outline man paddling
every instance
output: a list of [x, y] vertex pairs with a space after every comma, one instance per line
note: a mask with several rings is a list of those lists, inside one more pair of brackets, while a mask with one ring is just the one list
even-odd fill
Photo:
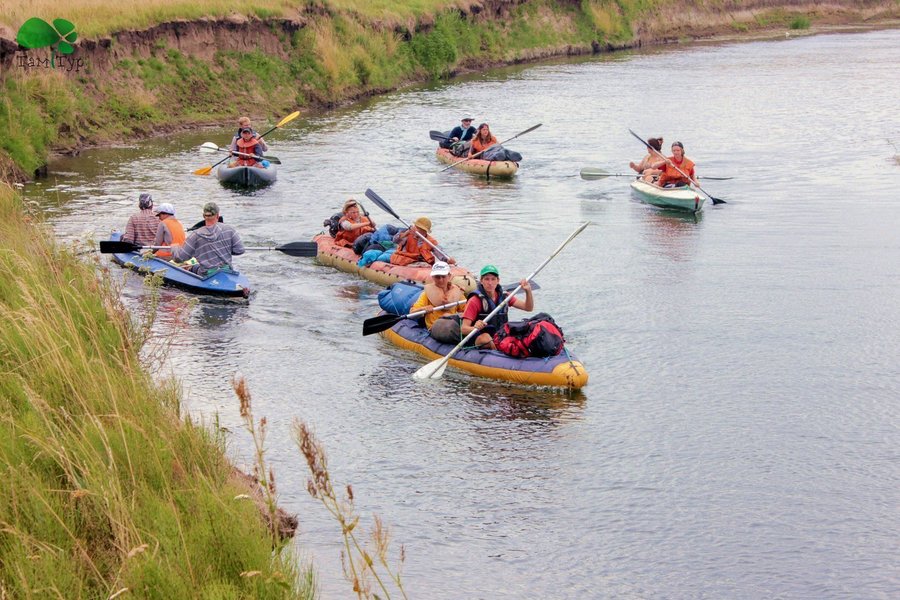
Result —
[[215, 202], [209, 202], [203, 206], [204, 225], [190, 234], [183, 246], [172, 245], [172, 255], [175, 260], [182, 262], [194, 257], [198, 263], [190, 267], [191, 271], [203, 276], [207, 276], [217, 271], [224, 270], [232, 270], [231, 261], [232, 256], [244, 254], [245, 250], [239, 235], [233, 227], [218, 222], [219, 214], [219, 208]]
[[441, 261], [436, 261], [433, 266], [431, 272], [432, 283], [426, 284], [422, 293], [410, 309], [410, 313], [426, 309], [425, 320], [425, 325], [433, 338], [440, 342], [454, 344], [460, 340], [460, 320], [451, 316], [460, 311], [459, 304], [435, 312], [434, 308], [463, 300], [464, 296], [463, 290], [451, 282], [451, 268], [448, 263]]
[[122, 237], [122, 241], [129, 242], [143, 246], [151, 244], [155, 236], [159, 223], [158, 219], [153, 212], [153, 203], [152, 196], [148, 193], [142, 193], [139, 197], [139, 212], [132, 214], [129, 218], [126, 227], [125, 232]]
[[[186, 239], [185, 231], [183, 225], [175, 217], [175, 210], [173, 205], [169, 203], [162, 203], [157, 207], [156, 212], [159, 222], [155, 237], [152, 243], [153, 246], [162, 246], [183, 245]], [[160, 249], [155, 252], [156, 256], [162, 258], [169, 258], [173, 255], [169, 250]]]

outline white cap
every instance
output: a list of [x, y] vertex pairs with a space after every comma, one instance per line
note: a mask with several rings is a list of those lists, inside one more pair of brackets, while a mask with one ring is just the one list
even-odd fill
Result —
[[451, 271], [450, 267], [447, 262], [439, 261], [435, 261], [432, 268], [431, 273], [432, 276], [437, 275], [441, 276], [441, 275], [445, 276], [449, 275]]
[[161, 213], [165, 213], [174, 216], [175, 212], [174, 206], [170, 203], [164, 203], [157, 205], [154, 211], [157, 214]]

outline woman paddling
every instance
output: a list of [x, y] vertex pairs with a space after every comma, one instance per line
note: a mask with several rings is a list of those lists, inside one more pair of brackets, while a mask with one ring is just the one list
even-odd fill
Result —
[[695, 170], [695, 165], [691, 160], [684, 156], [684, 147], [681, 142], [675, 141], [671, 147], [673, 155], [669, 157], [654, 163], [653, 168], [661, 170], [657, 184], [660, 187], [674, 187], [690, 185], [697, 185], [697, 176]]
[[660, 174], [661, 170], [653, 168], [654, 164], [659, 161], [659, 157], [662, 156], [661, 150], [663, 141], [662, 137], [650, 138], [646, 142], [658, 153], [649, 152], [638, 163], [630, 162], [628, 166], [642, 176], [643, 180], [652, 183], [656, 177]]
[[471, 157], [475, 154], [481, 153], [488, 148], [498, 143], [497, 138], [491, 134], [489, 126], [487, 123], [481, 123], [478, 128], [478, 132], [472, 140], [468, 156]]

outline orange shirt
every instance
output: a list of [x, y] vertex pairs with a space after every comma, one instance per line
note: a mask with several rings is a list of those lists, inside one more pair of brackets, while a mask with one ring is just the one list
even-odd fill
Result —
[[680, 163], [676, 161], [674, 155], [667, 158], [675, 167], [667, 163], [662, 166], [662, 171], [658, 183], [659, 187], [669, 183], [677, 183], [690, 184], [690, 181], [681, 174], [678, 169], [689, 175], [691, 179], [695, 179], [695, 171], [694, 173], [695, 164], [685, 156]]
[[477, 136], [473, 138], [471, 143], [472, 153], [477, 153], [482, 151], [498, 143], [496, 136], [491, 135], [489, 139], [486, 143], [482, 143], [480, 139]]

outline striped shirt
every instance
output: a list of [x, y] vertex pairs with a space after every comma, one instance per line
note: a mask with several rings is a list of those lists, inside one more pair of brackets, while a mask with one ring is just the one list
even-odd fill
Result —
[[130, 217], [127, 223], [125, 232], [122, 237], [122, 241], [127, 241], [144, 246], [151, 245], [156, 235], [157, 229], [160, 224], [159, 218], [153, 214], [152, 208], [141, 210]]
[[191, 233], [182, 247], [173, 247], [173, 258], [179, 261], [184, 261], [194, 257], [197, 261], [202, 272], [231, 266], [231, 257], [245, 252], [240, 236], [232, 227], [218, 222], [211, 227], [203, 226]]

